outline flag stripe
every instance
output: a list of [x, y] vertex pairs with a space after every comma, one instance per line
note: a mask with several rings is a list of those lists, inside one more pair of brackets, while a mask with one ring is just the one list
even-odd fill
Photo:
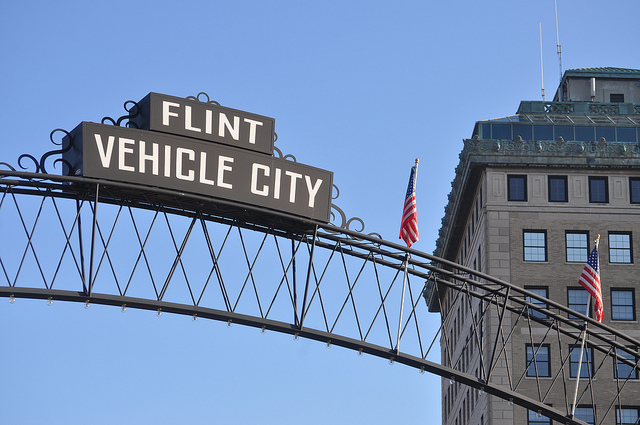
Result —
[[604, 309], [603, 304], [600, 278], [599, 267], [599, 262], [597, 244], [595, 245], [586, 263], [579, 279], [579, 283], [584, 287], [595, 300], [595, 307], [596, 319], [598, 322], [602, 322]]
[[400, 233], [400, 238], [404, 240], [408, 247], [409, 247], [419, 239], [418, 230], [415, 189], [416, 179], [416, 166], [412, 167], [404, 205]]

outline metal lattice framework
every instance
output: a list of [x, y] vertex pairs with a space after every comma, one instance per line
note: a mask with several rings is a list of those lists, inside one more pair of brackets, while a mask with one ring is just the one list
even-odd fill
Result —
[[[315, 340], [383, 358], [447, 378], [543, 414], [561, 423], [582, 424], [570, 415], [570, 401], [564, 406], [547, 406], [549, 394], [560, 392], [571, 400], [567, 353], [561, 351], [563, 367], [550, 379], [535, 379], [537, 397], [528, 397], [522, 389], [532, 381], [523, 379], [531, 364], [519, 369], [510, 363], [508, 349], [513, 333], [523, 328], [545, 330], [531, 333], [531, 347], [570, 341], [577, 343], [587, 322], [589, 331], [587, 343], [603, 356], [581, 388], [578, 402], [594, 401], [595, 393], [606, 410], [599, 409], [596, 423], [612, 423], [616, 406], [623, 404], [629, 378], [617, 373], [617, 394], [597, 394], [598, 374], [612, 365], [628, 371], [638, 370], [638, 341], [551, 301], [511, 284], [412, 249], [346, 228], [347, 221], [340, 210], [342, 226], [319, 223], [197, 196], [150, 187], [46, 174], [42, 159], [35, 173], [19, 171], [3, 162], [0, 174], [0, 235], [5, 242], [0, 248], [0, 297], [58, 300], [152, 310], [245, 325]], [[444, 330], [450, 328], [460, 304], [468, 307], [472, 333], [465, 342], [452, 338]], [[425, 298], [438, 296], [445, 289], [453, 301], [440, 305], [441, 316], [429, 312]], [[498, 368], [507, 369], [508, 383], [492, 379]], [[497, 332], [485, 332], [490, 317], [497, 323]], [[470, 361], [480, 365], [478, 374], [468, 373]]]

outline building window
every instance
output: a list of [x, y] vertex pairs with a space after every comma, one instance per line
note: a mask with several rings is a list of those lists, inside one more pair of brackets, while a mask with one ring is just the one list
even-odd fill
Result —
[[[573, 310], [579, 313], [583, 314], [587, 313], [587, 306], [589, 299], [590, 295], [585, 289], [581, 287], [577, 287], [573, 288], [569, 287], [567, 290], [568, 307]], [[568, 319], [577, 319], [578, 317], [570, 314]], [[591, 316], [590, 312], [591, 308], [590, 307], [588, 316]]]
[[568, 202], [568, 193], [567, 176], [548, 176], [548, 200], [551, 202]]
[[611, 289], [611, 316], [612, 320], [631, 321], [635, 321], [635, 304], [634, 289]]
[[580, 345], [573, 346], [570, 346], [570, 356], [569, 360], [570, 366], [570, 378], [576, 378], [578, 374], [578, 368], [580, 367], [580, 378], [588, 378], [593, 376], [593, 348], [584, 346], [583, 350], [582, 359], [582, 364], [580, 365]]
[[614, 379], [638, 379], [638, 369], [624, 361], [623, 358], [634, 363], [637, 363], [637, 358], [633, 355], [623, 350], [616, 350], [617, 356], [623, 359], [616, 358], [614, 365]]
[[527, 369], [526, 376], [531, 377], [551, 377], [550, 364], [550, 348], [548, 344], [540, 345], [536, 345], [526, 344], [526, 359]]
[[528, 410], [528, 425], [551, 425], [552, 422], [551, 419], [534, 411], [530, 410]]
[[547, 261], [546, 234], [546, 230], [524, 230], [523, 235], [524, 261], [537, 261], [542, 262]]
[[507, 175], [508, 193], [508, 201], [527, 201], [527, 180], [526, 175]]
[[575, 418], [579, 419], [589, 424], [595, 424], [595, 418], [593, 406], [583, 405], [579, 405], [575, 410], [574, 414]]
[[629, 177], [630, 202], [633, 204], [640, 204], [640, 178], [636, 177]]
[[636, 407], [631, 407], [625, 406], [621, 408], [616, 406], [616, 425], [634, 425], [638, 423], [639, 415], [640, 408]]
[[588, 256], [588, 232], [584, 231], [567, 231], [565, 236], [566, 244], [566, 262], [575, 262], [586, 263]]
[[627, 232], [609, 232], [609, 261], [612, 263], [632, 263], [631, 233]]
[[[525, 286], [524, 289], [542, 297], [548, 298], [548, 287], [544, 286]], [[530, 303], [545, 309], [549, 308], [548, 307], [548, 303], [537, 300], [528, 296], [524, 299]], [[537, 311], [533, 309], [529, 309], [529, 316], [541, 319], [546, 319], [547, 315], [541, 312]]]
[[624, 103], [624, 94], [622, 93], [610, 93], [610, 103]]
[[589, 177], [589, 203], [609, 203], [608, 194], [608, 177]]

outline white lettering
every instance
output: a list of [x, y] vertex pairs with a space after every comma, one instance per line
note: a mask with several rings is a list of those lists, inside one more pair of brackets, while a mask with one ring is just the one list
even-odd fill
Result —
[[190, 169], [187, 174], [183, 174], [183, 164], [184, 156], [187, 155], [189, 161], [195, 161], [195, 151], [189, 149], [178, 147], [176, 150], [176, 177], [183, 180], [192, 181], [194, 180], [195, 172], [194, 170]]
[[255, 144], [256, 132], [256, 125], [263, 126], [263, 122], [253, 120], [246, 118], [243, 121], [250, 124], [249, 141], [250, 144]]
[[200, 155], [200, 171], [199, 182], [205, 184], [214, 185], [214, 181], [206, 178], [206, 159], [207, 155], [206, 152], [201, 152]]
[[208, 134], [212, 134], [212, 129], [213, 111], [212, 111], [208, 109], [205, 112], [205, 133]]
[[94, 134], [101, 162], [104, 168], [108, 168], [110, 164], [115, 138], [114, 136], [109, 136], [108, 138], [106, 152], [105, 151], [103, 143], [100, 134]]
[[219, 115], [219, 137], [225, 137], [225, 128], [227, 128], [234, 140], [239, 140], [239, 132], [240, 128], [239, 123], [239, 117], [235, 116], [233, 117], [234, 121], [233, 127], [225, 114], [221, 112]]
[[197, 132], [201, 132], [201, 128], [193, 127], [192, 124], [192, 111], [190, 106], [185, 106], [185, 129], [188, 130]]
[[145, 141], [140, 141], [139, 158], [139, 173], [145, 173], [146, 169], [146, 162], [151, 160], [152, 166], [152, 172], [154, 175], [158, 175], [159, 163], [159, 145], [156, 143], [152, 143], [152, 154], [146, 154], [145, 147]]
[[171, 107], [179, 107], [181, 106], [177, 103], [173, 102], [163, 101], [163, 125], [168, 126], [169, 126], [169, 118], [173, 116], [174, 117], [178, 117], [178, 113], [176, 112], [172, 112], [168, 109]]
[[289, 202], [294, 203], [295, 203], [296, 195], [296, 191], [297, 179], [298, 179], [302, 178], [302, 174], [297, 173], [290, 171], [286, 171], [285, 173], [286, 175], [291, 177], [290, 190]]
[[233, 188], [232, 184], [224, 182], [224, 171], [232, 171], [232, 167], [225, 164], [227, 163], [231, 163], [235, 162], [233, 158], [220, 155], [218, 159], [218, 165], [217, 186], [220, 187], [231, 189]]
[[129, 154], [134, 152], [133, 148], [129, 148], [124, 145], [134, 145], [136, 142], [132, 139], [125, 138], [119, 137], [119, 169], [125, 171], [129, 171], [134, 172], [135, 168], [132, 166], [128, 166], [124, 163], [126, 162], [125, 157], [126, 154]]
[[274, 195], [273, 195], [275, 199], [279, 199], [280, 197], [281, 172], [282, 170], [278, 168], [277, 167], [275, 171], [274, 182]]
[[263, 185], [261, 189], [257, 189], [258, 170], [262, 170], [262, 174], [267, 177], [270, 175], [270, 169], [268, 166], [256, 163], [252, 164], [251, 187], [251, 193], [262, 196], [269, 196], [269, 186]]
[[312, 186], [311, 180], [310, 176], [306, 175], [305, 174], [305, 179], [307, 187], [309, 194], [309, 201], [308, 205], [310, 208], [314, 208], [315, 202], [315, 198], [320, 188], [323, 181], [322, 179], [318, 179], [313, 187]]
[[171, 146], [167, 145], [165, 145], [164, 162], [164, 177], [171, 177]]

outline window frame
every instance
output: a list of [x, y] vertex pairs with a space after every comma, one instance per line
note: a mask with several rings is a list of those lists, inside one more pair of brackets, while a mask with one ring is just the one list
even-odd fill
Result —
[[[525, 370], [526, 368], [525, 377], [551, 377], [551, 359], [550, 344], [531, 344], [527, 343], [525, 346]], [[546, 372], [540, 373], [541, 365], [546, 365]], [[546, 360], [539, 360], [538, 357], [543, 355], [546, 351]], [[529, 354], [531, 354], [531, 358], [529, 358]]]
[[[589, 231], [573, 230], [566, 230], [565, 233], [565, 261], [573, 263], [584, 263], [588, 260], [589, 252]], [[569, 246], [568, 235], [585, 235], [585, 246]], [[574, 250], [584, 250], [584, 256], [579, 258], [574, 255], [571, 256], [577, 259], [570, 259], [569, 254], [569, 249]]]
[[[577, 313], [585, 314], [584, 308], [589, 302], [589, 310], [587, 316], [589, 317], [593, 317], [592, 314], [593, 305], [589, 301], [590, 294], [584, 287], [580, 286], [571, 286], [567, 288], [567, 307]], [[586, 302], [582, 304], [578, 304], [583, 308], [581, 312], [572, 306], [577, 304], [571, 302], [571, 295], [574, 291], [578, 293], [586, 295]], [[570, 312], [568, 318], [574, 320], [579, 320], [579, 317], [572, 315]]]
[[[589, 203], [605, 204], [609, 203], [609, 193], [608, 176], [589, 176], [588, 181]], [[600, 182], [604, 182], [604, 200], [597, 199], [596, 201], [594, 198], [594, 192], [592, 184], [595, 182]]]
[[[585, 378], [593, 378], [594, 372], [594, 349], [588, 344], [586, 344], [583, 349], [586, 355], [582, 360], [582, 366], [580, 370], [580, 379]], [[575, 379], [577, 374], [577, 368], [579, 364], [579, 359], [581, 344], [569, 344], [569, 377]], [[577, 352], [576, 358], [574, 360], [574, 352]], [[576, 369], [574, 373], [574, 365]], [[584, 365], [588, 366], [586, 369]]]
[[[574, 417], [592, 425], [595, 423], [595, 419], [594, 406], [590, 405], [578, 405], [574, 413]], [[579, 415], [576, 413], [580, 410], [578, 409], [586, 409], [586, 411], [590, 412], [591, 416], [590, 421]]]
[[[635, 288], [610, 288], [611, 302], [611, 320], [619, 322], [634, 322], [636, 319], [636, 293]], [[614, 292], [624, 292], [631, 293], [631, 304], [614, 304]], [[616, 307], [631, 307], [631, 319], [616, 317]]]
[[[522, 241], [523, 253], [523, 261], [528, 262], [548, 262], [548, 251], [547, 234], [547, 230], [541, 229], [523, 229], [523, 237]], [[544, 235], [543, 237], [544, 245], [527, 245], [527, 234], [540, 234]], [[536, 253], [539, 248], [543, 248], [544, 252], [544, 260], [537, 259], [537, 253], [535, 259], [528, 258], [527, 252], [527, 248], [536, 249]]]
[[[616, 406], [615, 409], [615, 420], [616, 425], [623, 425], [634, 424], [637, 422], [637, 418], [640, 417], [640, 407], [636, 406], [623, 405], [621, 406]], [[636, 420], [633, 422], [622, 422], [621, 419], [621, 414], [620, 410], [635, 410], [636, 412]]]
[[[633, 368], [632, 373], [628, 374], [626, 372], [618, 370], [620, 367], [627, 368], [631, 369], [633, 367], [621, 362], [615, 357], [613, 364], [613, 378], [618, 379], [627, 380], [625, 379], [634, 380], [639, 380], [638, 368]], [[621, 357], [624, 357], [625, 359], [637, 362], [638, 360], [636, 356], [629, 354], [625, 351], [616, 349], [616, 354]], [[631, 348], [632, 350], [636, 350], [635, 348]]]
[[[507, 174], [507, 200], [517, 202], [526, 202], [528, 199], [528, 194], [527, 175], [515, 174]], [[521, 180], [523, 185], [522, 189], [523, 193], [522, 194], [522, 198], [517, 198], [515, 193], [513, 193], [511, 181], [520, 181]]]
[[[548, 299], [549, 297], [549, 286], [543, 286], [537, 285], [531, 286], [525, 285], [524, 288], [526, 290], [534, 293], [537, 295], [543, 296]], [[538, 312], [535, 310], [528, 309], [528, 314], [532, 317], [540, 319], [547, 319], [548, 315], [544, 313]], [[548, 310], [548, 303], [544, 303], [532, 298], [526, 296], [525, 299], [526, 301], [541, 307]], [[543, 294], [535, 291], [544, 291]]]
[[534, 410], [527, 409], [527, 425], [550, 425], [554, 422], [551, 419], [543, 415], [539, 417], [537, 416], [537, 412], [533, 411]]
[[[568, 179], [566, 175], [548, 175], [548, 202], [568, 202]], [[555, 191], [552, 191], [552, 181], [563, 181], [563, 190], [564, 188], [562, 199], [552, 199], [552, 195]]]
[[[629, 196], [630, 204], [640, 204], [640, 177], [629, 177]], [[638, 184], [637, 191], [637, 197], [634, 197], [634, 183]]]
[[624, 93], [609, 93], [610, 100], [609, 103], [625, 103], [625, 97]]
[[[609, 263], [616, 264], [633, 264], [633, 243], [632, 232], [628, 231], [610, 231], [608, 234], [608, 243]], [[621, 248], [617, 247], [613, 247], [611, 236], [627, 236], [629, 245], [627, 249], [626, 247]], [[615, 252], [619, 252], [622, 251], [626, 252], [628, 249], [629, 261], [614, 261], [613, 259], [618, 257], [618, 255], [611, 255]]]

